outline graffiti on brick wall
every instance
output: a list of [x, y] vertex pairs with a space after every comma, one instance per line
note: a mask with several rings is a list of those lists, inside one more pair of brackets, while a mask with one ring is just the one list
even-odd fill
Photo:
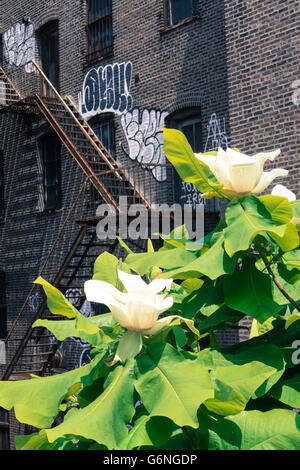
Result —
[[3, 35], [3, 57], [6, 62], [10, 65], [21, 66], [25, 65], [25, 69], [28, 73], [32, 71], [32, 65], [27, 63], [35, 58], [35, 44], [34, 27], [33, 23], [17, 23], [6, 31]]
[[[81, 350], [79, 360], [77, 366], [78, 368], [90, 362], [91, 358], [89, 354], [91, 348], [90, 343], [85, 340], [81, 338], [71, 337], [70, 340], [76, 343]], [[76, 307], [79, 299], [83, 295], [82, 289], [76, 288], [70, 288], [65, 291], [65, 296], [72, 305]], [[93, 313], [90, 301], [85, 300], [84, 301], [80, 309], [79, 308], [80, 313], [86, 317], [92, 317]], [[63, 345], [61, 351], [63, 355]]]
[[148, 169], [152, 171], [153, 175], [157, 181], [165, 181], [167, 177], [165, 167], [151, 166], [151, 164], [166, 164], [166, 159], [163, 147], [163, 128], [165, 124], [165, 119], [168, 114], [168, 111], [152, 110], [144, 109], [142, 112], [138, 107], [132, 110], [125, 113], [121, 116], [121, 125], [127, 141], [128, 151], [123, 150], [130, 159], [139, 162], [142, 166], [146, 164]]
[[209, 123], [207, 127], [207, 137], [204, 152], [215, 151], [220, 147], [227, 149], [228, 145], [228, 140], [226, 130], [226, 125], [225, 118], [222, 119], [217, 117], [217, 116], [214, 112], [211, 116]]
[[132, 74], [132, 62], [123, 63], [116, 63], [112, 65], [101, 66], [97, 69], [93, 68], [89, 70], [85, 77], [81, 91], [79, 94], [79, 108], [81, 112], [86, 119], [103, 112], [112, 112], [119, 115], [132, 109], [133, 101], [130, 93], [130, 89]]
[[[226, 123], [225, 119], [218, 118], [216, 113], [213, 113], [210, 118], [209, 122], [207, 126], [207, 136], [205, 145], [204, 149], [204, 153], [211, 151], [217, 151], [219, 147], [227, 148], [229, 144], [226, 129]], [[181, 200], [182, 204], [186, 204], [195, 208], [196, 204], [204, 204], [209, 210], [214, 212], [216, 209], [215, 201], [211, 200], [203, 199], [194, 184], [182, 181], [181, 192]]]
[[31, 312], [32, 313], [37, 313], [39, 307], [41, 302], [41, 300], [40, 296], [38, 292], [36, 292], [31, 295], [30, 296], [28, 300], [28, 305]]

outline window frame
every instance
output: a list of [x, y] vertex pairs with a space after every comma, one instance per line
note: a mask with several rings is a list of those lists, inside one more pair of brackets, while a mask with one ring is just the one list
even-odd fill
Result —
[[[110, 8], [109, 12], [105, 14], [94, 19], [93, 16], [93, 10], [92, 5], [95, 0], [86, 0], [86, 6], [87, 10], [86, 11], [87, 23], [85, 27], [87, 38], [87, 48], [86, 61], [89, 65], [103, 58], [113, 55], [113, 45], [114, 41], [113, 34], [112, 1], [110, 1]], [[103, 47], [101, 47], [101, 25], [106, 22], [107, 22], [110, 33], [108, 43]], [[92, 29], [96, 27], [99, 27], [97, 34], [97, 50], [93, 50], [93, 34], [95, 33]]]
[[[42, 198], [41, 204], [42, 206], [41, 210], [45, 213], [51, 213], [58, 210], [62, 209], [62, 181], [61, 158], [61, 141], [55, 133], [48, 133], [39, 137], [37, 144], [38, 144], [38, 150], [41, 173], [42, 179], [40, 191]], [[56, 166], [56, 183], [52, 185], [47, 185], [46, 176], [45, 153], [45, 143], [48, 139], [52, 139], [55, 138], [56, 142], [56, 156], [55, 160]], [[56, 197], [55, 200], [56, 202], [55, 207], [49, 207], [48, 203], [47, 195], [50, 188], [55, 188]]]
[[[106, 149], [111, 155], [112, 157], [116, 158], [116, 132], [115, 117], [113, 113], [104, 113], [97, 115], [92, 118], [89, 120], [89, 124], [92, 128], [95, 133]], [[113, 133], [113, 148], [114, 150], [112, 154], [111, 149], [111, 147], [107, 149], [104, 144], [100, 136], [95, 132], [95, 128], [98, 126], [102, 127], [106, 124], [107, 124], [109, 125]]]
[[[6, 339], [7, 337], [8, 332], [7, 327], [7, 309], [6, 288], [6, 273], [1, 268], [0, 273], [0, 283], [3, 287], [3, 292], [0, 293], [0, 317], [1, 321], [0, 330], [0, 340]], [[3, 323], [3, 318], [1, 317], [4, 317], [4, 321]]]
[[4, 154], [3, 149], [0, 149], [0, 221], [4, 220], [6, 206], [5, 203], [5, 187], [4, 168]]
[[191, 14], [186, 16], [175, 23], [173, 23], [173, 19], [172, 2], [174, 0], [165, 0], [166, 23], [166, 26], [171, 27], [175, 27], [186, 22], [188, 22], [195, 18], [199, 17], [199, 0], [190, 0], [192, 3], [192, 9], [194, 10]]

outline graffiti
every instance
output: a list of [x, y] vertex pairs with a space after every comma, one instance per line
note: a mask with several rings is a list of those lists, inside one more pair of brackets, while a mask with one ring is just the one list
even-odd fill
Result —
[[36, 292], [30, 296], [28, 300], [28, 304], [29, 308], [32, 313], [36, 313], [37, 312], [41, 302], [40, 296], [38, 292]]
[[[207, 126], [207, 137], [204, 152], [217, 151], [219, 147], [226, 148], [228, 147], [228, 139], [226, 133], [226, 127], [225, 118], [222, 120], [217, 118], [217, 114], [213, 113]], [[201, 194], [199, 192], [196, 188], [194, 184], [182, 181], [181, 192], [181, 196], [180, 196], [182, 204], [186, 204], [191, 206], [195, 209], [196, 204], [204, 204], [207, 212], [214, 212], [217, 208], [215, 200], [209, 200], [201, 198]]]
[[187, 204], [185, 205], [193, 206], [193, 210], [197, 204], [207, 204], [207, 200], [202, 198], [201, 199], [201, 195], [194, 184], [181, 181], [181, 195], [180, 197], [182, 205]]
[[164, 111], [143, 109], [142, 113], [138, 108], [134, 108], [132, 112], [128, 112], [121, 116], [121, 123], [127, 142], [129, 153], [125, 152], [128, 157], [133, 160], [137, 160], [142, 166], [147, 164], [147, 168], [151, 170], [156, 180], [161, 182], [166, 180], [166, 168], [151, 166], [151, 164], [166, 164], [166, 159], [163, 148], [163, 128], [165, 124], [165, 119], [169, 112]]
[[97, 69], [93, 68], [86, 74], [83, 85], [82, 90], [79, 94], [79, 108], [86, 119], [103, 112], [112, 112], [116, 114], [121, 114], [132, 109], [133, 100], [130, 94], [130, 87], [132, 75], [132, 62], [123, 63], [116, 63], [112, 65], [101, 66]]
[[3, 57], [6, 62], [10, 65], [21, 66], [25, 65], [25, 69], [28, 73], [32, 71], [32, 65], [27, 63], [34, 59], [35, 53], [35, 46], [34, 27], [33, 23], [17, 23], [6, 31], [3, 35]]
[[205, 145], [204, 152], [215, 151], [220, 147], [227, 149], [228, 145], [228, 139], [226, 133], [226, 125], [224, 117], [221, 124], [221, 119], [218, 119], [215, 113], [211, 117], [209, 123], [207, 127], [208, 130], [206, 143]]
[[91, 362], [91, 358], [90, 354], [91, 348], [89, 347], [85, 347], [87, 348], [84, 348], [81, 354], [79, 361], [79, 367], [86, 365]]

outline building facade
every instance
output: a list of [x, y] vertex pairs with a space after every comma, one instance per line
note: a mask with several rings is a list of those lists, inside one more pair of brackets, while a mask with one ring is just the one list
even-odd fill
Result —
[[[118, 167], [127, 168], [121, 185], [113, 176], [105, 197], [126, 195], [126, 188], [135, 193], [137, 179], [137, 193], [151, 202], [185, 203], [194, 206], [204, 202], [193, 186], [183, 182], [167, 164], [163, 150], [163, 127], [177, 128], [184, 132], [195, 152], [208, 151], [227, 146], [237, 147], [249, 154], [281, 147], [282, 155], [275, 164], [290, 170], [288, 187], [299, 194], [299, 163], [297, 146], [300, 133], [299, 90], [299, 2], [295, 0], [280, 1], [174, 0], [144, 0], [140, 3], [129, 0], [49, 0], [45, 2], [2, 0], [0, 15], [1, 62], [0, 87], [0, 233], [1, 246], [0, 277], [1, 288], [0, 323], [1, 338], [6, 340], [6, 364], [0, 365], [3, 375], [18, 350], [19, 342], [38, 313], [43, 300], [41, 290], [32, 286], [39, 273], [50, 282], [56, 279], [62, 266], [59, 281], [69, 299], [79, 303], [82, 312], [88, 316], [94, 313], [93, 306], [83, 301], [79, 283], [74, 285], [74, 276], [66, 273], [67, 263], [76, 256], [78, 246], [90, 244], [90, 254], [80, 252], [81, 258], [91, 259], [107, 249], [121, 257], [122, 251], [118, 245], [99, 245], [91, 230], [92, 222], [88, 227], [82, 222], [94, 219], [99, 201], [97, 187], [102, 192], [106, 180], [105, 171], [115, 174]], [[87, 345], [72, 339], [56, 352], [56, 360], [63, 359], [65, 368], [72, 368], [89, 361]], [[205, 204], [205, 231], [210, 232], [218, 222], [222, 208], [214, 200]], [[91, 275], [86, 265], [80, 265], [81, 275], [76, 264], [77, 283]], [[90, 154], [94, 164], [91, 169], [103, 175], [98, 178], [89, 173], [91, 166], [80, 158]], [[239, 340], [235, 332], [222, 339], [225, 343]], [[10, 433], [24, 432], [23, 428], [14, 421]], [[87, 231], [73, 248], [82, 227]], [[38, 351], [28, 359], [33, 367]], [[96, 162], [102, 156], [106, 158], [104, 166]], [[92, 241], [85, 242], [89, 232]]]

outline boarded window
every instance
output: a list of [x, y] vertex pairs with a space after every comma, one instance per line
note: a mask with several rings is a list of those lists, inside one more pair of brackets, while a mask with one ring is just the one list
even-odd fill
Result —
[[192, 17], [198, 13], [198, 0], [168, 0], [169, 20], [169, 24], [174, 25], [178, 23], [186, 18]]
[[86, 29], [87, 33], [88, 47], [87, 61], [89, 62], [111, 54], [113, 49], [112, 17], [112, 0], [87, 0], [88, 13], [87, 11], [88, 19], [88, 23]]

